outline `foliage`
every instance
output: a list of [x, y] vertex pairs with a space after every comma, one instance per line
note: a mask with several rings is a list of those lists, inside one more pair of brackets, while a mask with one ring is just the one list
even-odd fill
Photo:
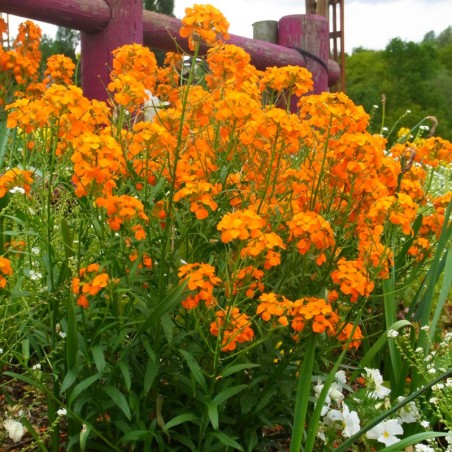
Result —
[[[435, 116], [439, 123], [434, 133], [446, 139], [452, 139], [452, 116], [451, 112], [452, 72], [450, 54], [452, 50], [450, 27], [437, 36], [432, 32], [427, 34], [421, 43], [406, 42], [398, 38], [392, 39], [384, 51], [375, 51], [359, 48], [346, 58], [348, 95], [358, 104], [362, 105], [370, 112], [373, 105], [381, 106], [383, 94], [385, 98], [383, 109], [375, 112], [373, 130], [380, 132], [382, 126], [394, 125], [403, 117], [400, 125], [406, 127], [410, 124], [418, 124], [426, 116]], [[389, 139], [393, 141], [396, 137], [392, 135]]]
[[[406, 429], [393, 415], [450, 376], [448, 371], [430, 376], [411, 364], [394, 340], [399, 329], [408, 345], [428, 356], [442, 339], [438, 319], [450, 288], [451, 193], [447, 186], [431, 182], [450, 170], [451, 142], [402, 129], [392, 146], [381, 135], [369, 133], [369, 115], [342, 93], [310, 95], [312, 76], [302, 67], [269, 68], [258, 72], [243, 49], [226, 44], [228, 23], [220, 12], [207, 4], [187, 8], [180, 32], [195, 52], [189, 71], [184, 69], [184, 54], [169, 53], [161, 67], [150, 50], [135, 44], [115, 49], [107, 103], [85, 98], [81, 89], [71, 84], [75, 65], [62, 55], [49, 58], [43, 80], [37, 79], [39, 31], [29, 22], [13, 53], [0, 52], [4, 85], [0, 149], [0, 310], [2, 382], [21, 381], [45, 399], [45, 415], [38, 430], [31, 425], [26, 407], [11, 407], [1, 437], [6, 445], [28, 432], [33, 448], [43, 450], [273, 450], [289, 438], [291, 452], [329, 449], [333, 435], [337, 446], [381, 450], [385, 433], [407, 445], [442, 435], [450, 425], [441, 412], [419, 407], [419, 418], [428, 422]], [[344, 401], [346, 393], [365, 400], [376, 394], [380, 406]], [[202, 43], [210, 47], [202, 63], [208, 70], [199, 81], [199, 50]], [[298, 112], [289, 112], [292, 96], [298, 97]]]

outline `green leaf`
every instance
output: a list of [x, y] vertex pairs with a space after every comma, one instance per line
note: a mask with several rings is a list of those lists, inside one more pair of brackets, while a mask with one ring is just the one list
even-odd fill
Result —
[[424, 432], [415, 434], [396, 443], [391, 446], [385, 448], [380, 451], [383, 452], [405, 452], [406, 448], [411, 445], [420, 443], [421, 441], [433, 438], [440, 437], [445, 437], [449, 435], [449, 433], [435, 432], [430, 431], [428, 432]]
[[244, 384], [243, 385], [239, 385], [228, 388], [222, 391], [218, 394], [216, 395], [212, 401], [213, 404], [219, 405], [223, 403], [230, 398], [242, 391], [248, 388], [248, 385]]
[[74, 384], [80, 372], [80, 368], [76, 367], [68, 371], [68, 372], [65, 376], [61, 385], [60, 391], [60, 395], [61, 395], [69, 388]]
[[97, 345], [93, 347], [92, 346], [91, 350], [93, 357], [94, 362], [97, 369], [99, 373], [103, 373], [104, 370], [106, 366], [106, 362], [104, 356], [103, 347], [99, 346], [101, 345]]
[[241, 370], [259, 367], [262, 366], [259, 364], [247, 363], [243, 363], [241, 364], [237, 364], [230, 366], [226, 367], [220, 375], [224, 378], [233, 374], [241, 371]]
[[147, 430], [135, 430], [124, 435], [121, 440], [124, 441], [135, 441], [140, 440], [151, 434], [152, 433]]
[[158, 373], [160, 368], [158, 364], [152, 362], [152, 361], [148, 360], [146, 367], [146, 371], [145, 373], [143, 387], [144, 395], [145, 395], [149, 392]]
[[212, 432], [205, 436], [211, 436], [217, 438], [222, 444], [226, 446], [233, 447], [238, 450], [240, 451], [244, 451], [244, 450], [241, 445], [234, 440], [234, 439], [227, 435], [222, 432]]
[[81, 452], [85, 452], [86, 448], [86, 444], [90, 433], [91, 431], [91, 426], [87, 425], [80, 431], [80, 448]]
[[216, 404], [212, 403], [208, 403], [207, 406], [208, 416], [213, 427], [215, 431], [216, 430], [218, 429], [219, 425], [218, 409]]
[[121, 410], [130, 422], [131, 418], [131, 413], [126, 399], [122, 393], [116, 388], [112, 386], [108, 385], [108, 386], [103, 387], [104, 392], [108, 395]]
[[130, 372], [125, 362], [124, 361], [120, 361], [118, 364], [119, 369], [120, 368], [122, 375], [124, 379], [125, 386], [128, 392], [130, 391], [131, 387], [131, 379]]
[[75, 387], [72, 392], [70, 396], [68, 405], [72, 407], [72, 404], [79, 395], [94, 383], [102, 377], [102, 374], [98, 373], [96, 374], [91, 376], [82, 381], [78, 384]]
[[[366, 353], [357, 366], [357, 369], [355, 370], [349, 380], [353, 382], [360, 373], [371, 361], [377, 354], [380, 350], [386, 343], [388, 339], [386, 330]], [[410, 322], [406, 320], [399, 320], [393, 324], [388, 328], [391, 330], [398, 330], [403, 327], [408, 326], [413, 326]]]
[[207, 392], [207, 387], [205, 379], [203, 374], [199, 365], [191, 354], [184, 350], [180, 350], [181, 355], [184, 357], [190, 370], [192, 375], [196, 381], [201, 387], [204, 391], [206, 394]]
[[181, 298], [186, 286], [187, 282], [185, 282], [178, 286], [163, 299], [145, 320], [137, 332], [136, 337], [140, 337], [142, 333], [154, 325], [158, 321], [159, 321], [164, 314], [168, 312], [177, 304], [181, 301]]
[[163, 426], [163, 431], [167, 431], [171, 428], [186, 422], [190, 422], [199, 423], [199, 417], [192, 413], [186, 413], [177, 416], [172, 419]]

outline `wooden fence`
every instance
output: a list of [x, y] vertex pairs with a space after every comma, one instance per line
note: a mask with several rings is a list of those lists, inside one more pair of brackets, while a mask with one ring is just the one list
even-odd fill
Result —
[[[106, 95], [105, 88], [108, 82], [108, 74], [112, 59], [111, 52], [116, 48], [125, 44], [138, 43], [164, 50], [175, 50], [175, 41], [183, 48], [187, 48], [186, 41], [179, 36], [180, 20], [175, 18], [143, 10], [142, 0], [0, 0], [0, 11], [56, 25], [75, 29], [81, 31], [82, 85], [85, 95], [90, 98], [105, 99]], [[337, 82], [340, 76], [340, 66], [333, 60], [329, 59], [329, 23], [325, 17], [315, 14], [285, 16], [278, 22], [278, 44], [232, 35], [228, 43], [240, 46], [250, 54], [252, 64], [261, 69], [271, 66], [297, 65], [305, 67], [313, 73], [315, 93], [326, 91]]]

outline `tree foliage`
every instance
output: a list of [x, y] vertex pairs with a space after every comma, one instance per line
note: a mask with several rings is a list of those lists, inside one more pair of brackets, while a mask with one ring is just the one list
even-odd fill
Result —
[[346, 64], [347, 72], [347, 93], [355, 102], [364, 106], [368, 111], [372, 111], [372, 106], [376, 105], [381, 106], [384, 98], [384, 108], [375, 109], [374, 126], [377, 132], [383, 125], [391, 129], [395, 124], [394, 133], [401, 127], [413, 126], [428, 116], [435, 116], [439, 123], [436, 134], [450, 140], [452, 136], [452, 27], [448, 27], [437, 36], [433, 31], [426, 34], [422, 42], [417, 43], [396, 38], [391, 40], [384, 50], [376, 51], [360, 48], [354, 49], [352, 55], [347, 56]]

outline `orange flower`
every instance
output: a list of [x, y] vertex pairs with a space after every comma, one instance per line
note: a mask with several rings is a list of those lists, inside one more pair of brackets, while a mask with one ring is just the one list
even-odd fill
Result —
[[102, 271], [101, 265], [94, 263], [80, 269], [78, 277], [74, 277], [72, 280], [72, 292], [76, 295], [78, 295], [76, 304], [84, 308], [89, 308], [89, 299], [99, 294], [112, 281], [108, 274]]
[[339, 318], [332, 308], [329, 302], [323, 299], [314, 297], [307, 297], [296, 300], [291, 306], [290, 315], [292, 317], [291, 326], [296, 332], [302, 331], [307, 323], [310, 323], [312, 331], [316, 333], [324, 333], [325, 331], [330, 335], [335, 334], [337, 322], [338, 322]]
[[232, 351], [236, 349], [238, 343], [250, 342], [254, 337], [254, 332], [250, 325], [249, 317], [245, 313], [241, 313], [237, 307], [229, 307], [224, 311], [216, 311], [216, 320], [210, 324], [210, 333], [214, 336], [222, 336], [222, 351]]
[[10, 260], [2, 256], [0, 256], [0, 288], [4, 288], [7, 284], [7, 280], [3, 275], [7, 276], [11, 276], [13, 273]]
[[187, 286], [190, 291], [197, 291], [194, 297], [191, 295], [182, 302], [183, 306], [187, 309], [192, 309], [197, 307], [199, 301], [203, 300], [206, 306], [210, 307], [216, 304], [216, 301], [213, 294], [214, 287], [219, 285], [222, 282], [221, 279], [215, 276], [215, 268], [209, 264], [201, 263], [193, 263], [180, 266], [178, 275], [180, 280], [183, 281], [188, 280]]
[[228, 40], [229, 36], [228, 31], [229, 23], [218, 9], [210, 5], [199, 5], [195, 4], [192, 8], [185, 8], [185, 16], [182, 20], [182, 26], [180, 30], [180, 36], [188, 39], [189, 49], [194, 51], [195, 47], [195, 43], [199, 43], [200, 38], [208, 45], [216, 45], [220, 43], [222, 39]]
[[262, 320], [267, 321], [271, 320], [272, 316], [278, 317], [278, 323], [283, 326], [287, 326], [288, 324], [287, 314], [292, 305], [290, 301], [283, 296], [282, 301], [278, 301], [276, 293], [264, 293], [259, 297], [260, 303], [256, 309], [256, 314], [261, 316]]
[[75, 65], [71, 59], [61, 54], [56, 55], [51, 55], [47, 60], [46, 64], [47, 68], [44, 74], [45, 78], [44, 83], [48, 84], [52, 83], [68, 85], [72, 83], [72, 79], [74, 75]]
[[30, 193], [31, 186], [29, 185], [33, 183], [32, 175], [32, 171], [19, 169], [20, 168], [12, 168], [14, 169], [7, 170], [4, 174], [0, 175], [0, 198], [2, 198], [12, 189], [16, 187], [20, 187], [24, 190], [26, 194]]
[[361, 260], [348, 261], [344, 258], [340, 258], [337, 265], [338, 268], [331, 273], [331, 277], [334, 283], [340, 285], [340, 289], [343, 294], [350, 296], [350, 302], [356, 302], [359, 296], [367, 297], [374, 290], [374, 282], [370, 280], [370, 278]]
[[[355, 330], [351, 341], [348, 346], [349, 349], [353, 347], [356, 349], [358, 349], [360, 345], [363, 338], [361, 329], [358, 325]], [[343, 342], [347, 341], [350, 337], [354, 326], [352, 323], [347, 323], [341, 330], [338, 336], [337, 335], [337, 339]]]

